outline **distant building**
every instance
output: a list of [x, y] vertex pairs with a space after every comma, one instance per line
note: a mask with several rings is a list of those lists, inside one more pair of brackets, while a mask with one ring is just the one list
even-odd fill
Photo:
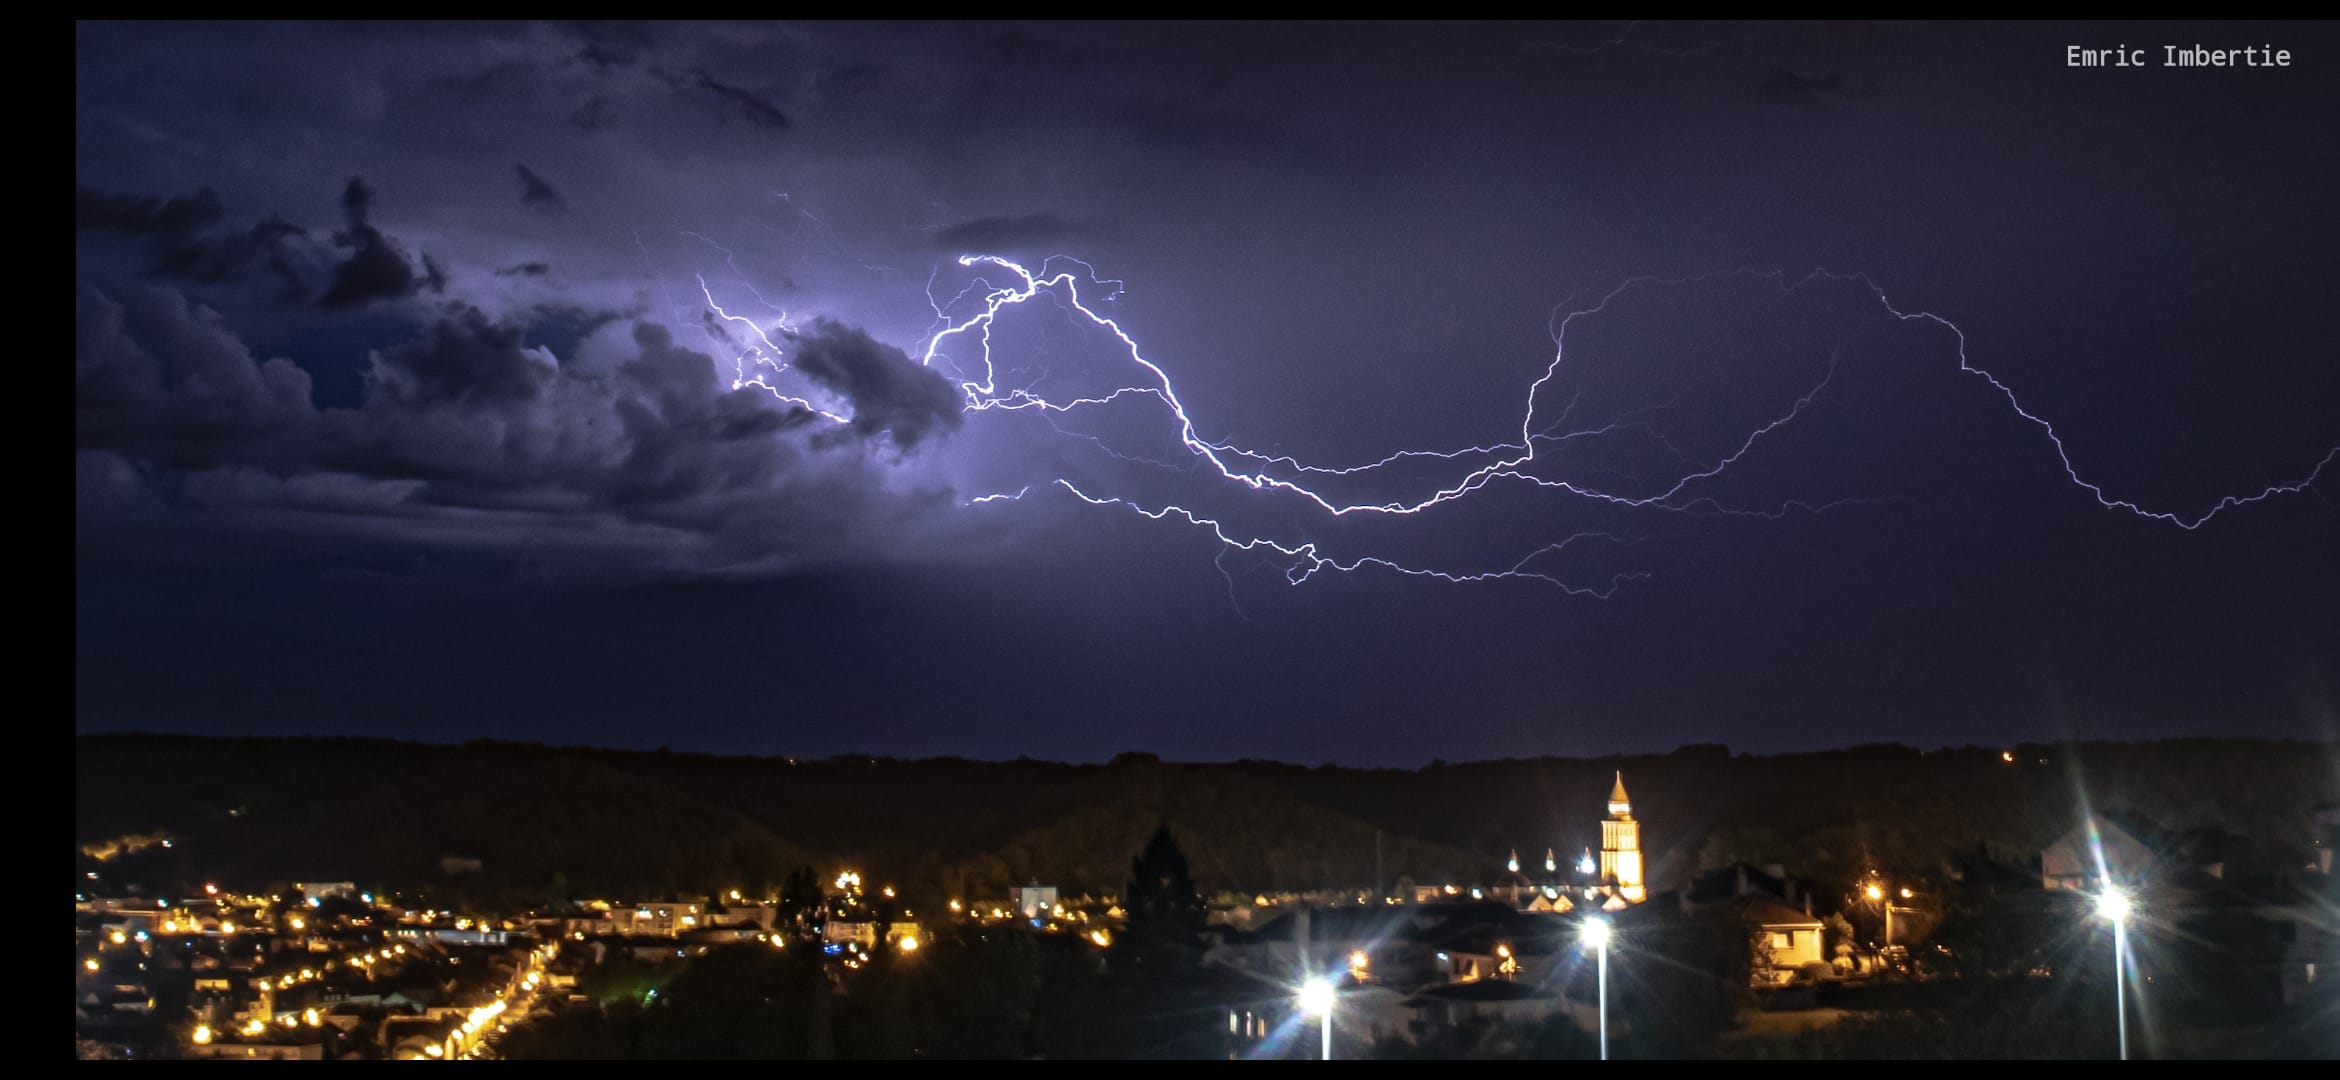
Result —
[[318, 906], [327, 898], [355, 898], [359, 896], [358, 888], [354, 883], [345, 881], [337, 882], [318, 882], [296, 883], [296, 888], [300, 890], [308, 906]]
[[413, 941], [428, 940], [450, 945], [487, 946], [501, 947], [509, 944], [512, 936], [509, 931], [481, 926], [460, 927], [452, 926], [402, 926], [389, 929], [388, 936]]
[[1522, 983], [1488, 979], [1446, 984], [1423, 989], [1406, 1002], [1413, 1008], [1418, 1031], [1436, 1027], [1462, 1027], [1475, 1022], [1538, 1024], [1573, 1015], [1569, 1000], [1554, 991]]
[[698, 928], [707, 921], [704, 905], [696, 902], [666, 901], [614, 908], [609, 914], [610, 921], [617, 933], [625, 936], [674, 938], [684, 932]]
[[1680, 912], [1687, 918], [1735, 918], [1744, 929], [1751, 953], [1751, 982], [1758, 987], [1789, 985], [1828, 959], [1823, 940], [1824, 923], [1812, 914], [1812, 893], [1808, 885], [1789, 875], [1783, 865], [1738, 863], [1699, 874], [1678, 892]]
[[1599, 871], [1604, 883], [1625, 903], [1640, 903], [1646, 896], [1638, 822], [1633, 818], [1630, 802], [1619, 770], [1608, 800], [1608, 814], [1602, 825], [1602, 847], [1599, 859]]
[[1047, 916], [1059, 903], [1058, 887], [1039, 885], [1036, 881], [1029, 885], [1017, 888], [1013, 898], [1014, 909], [1025, 919], [1041, 918]]
[[1499, 900], [1519, 910], [1564, 915], [1583, 903], [1592, 903], [1612, 911], [1644, 901], [1647, 895], [1639, 823], [1635, 818], [1620, 772], [1615, 773], [1605, 816], [1601, 823], [1601, 846], [1597, 857], [1589, 847], [1564, 870], [1555, 848], [1547, 847], [1540, 864], [1541, 873], [1524, 864], [1514, 848], [1493, 885], [1460, 891], [1455, 885], [1417, 887], [1408, 899], [1418, 905], [1466, 898]]
[[2152, 876], [2159, 863], [2158, 857], [2134, 834], [2100, 815], [2092, 815], [2042, 851], [2042, 888], [2096, 893], [2104, 890], [2108, 873], [2112, 884], [2131, 886]]
[[1822, 944], [1823, 923], [1810, 914], [1760, 894], [1751, 894], [1734, 901], [1734, 909], [1749, 931], [1758, 962], [1767, 958], [1769, 964], [1757, 963], [1751, 977], [1760, 985], [1785, 985], [1794, 981], [1807, 966], [1826, 964]]

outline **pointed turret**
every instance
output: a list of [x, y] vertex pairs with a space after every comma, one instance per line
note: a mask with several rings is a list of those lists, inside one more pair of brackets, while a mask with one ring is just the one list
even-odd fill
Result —
[[1616, 773], [1612, 790], [1608, 798], [1608, 810], [1611, 817], [1628, 817], [1631, 811], [1629, 798], [1623, 784], [1621, 770]]

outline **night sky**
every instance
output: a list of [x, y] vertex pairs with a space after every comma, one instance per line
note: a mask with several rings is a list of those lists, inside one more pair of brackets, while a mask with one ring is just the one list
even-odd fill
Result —
[[[2221, 733], [2332, 738], [2340, 722], [2340, 153], [2340, 27], [2329, 25], [337, 25], [80, 25], [76, 31], [75, 729], [510, 739], [734, 752], [1099, 760], [1118, 752], [1372, 764], [1662, 750], [1697, 741], [1762, 752], [1888, 741], [1928, 746]], [[2167, 69], [2162, 44], [2288, 48], [2289, 68]], [[2147, 48], [2146, 68], [2068, 68], [2066, 46]]]

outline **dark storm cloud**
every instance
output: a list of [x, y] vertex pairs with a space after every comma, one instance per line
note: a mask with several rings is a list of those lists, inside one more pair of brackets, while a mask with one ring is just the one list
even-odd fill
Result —
[[910, 359], [901, 349], [875, 340], [866, 331], [824, 318], [816, 321], [810, 333], [797, 335], [795, 366], [816, 381], [846, 397], [854, 406], [853, 431], [865, 437], [886, 434], [897, 447], [908, 449], [933, 433], [954, 429], [960, 420], [959, 393], [948, 379]]
[[552, 212], [566, 210], [566, 204], [560, 194], [546, 181], [523, 163], [515, 163], [515, 169], [520, 185], [520, 199], [522, 203]]
[[408, 406], [469, 405], [508, 409], [535, 400], [556, 372], [540, 354], [523, 346], [524, 329], [516, 325], [493, 323], [478, 309], [468, 309], [436, 323], [425, 340], [390, 350], [377, 357], [371, 376], [375, 389]]
[[728, 390], [709, 354], [678, 346], [661, 325], [636, 323], [628, 355], [609, 365], [566, 367], [548, 350], [528, 344], [529, 324], [458, 304], [413, 341], [376, 352], [366, 370], [364, 403], [355, 408], [318, 408], [307, 373], [283, 359], [259, 360], [218, 314], [166, 288], [117, 296], [85, 287], [77, 304], [77, 465], [85, 533], [113, 544], [179, 543], [185, 530], [477, 549], [562, 550], [562, 558], [636, 574], [760, 574], [869, 554], [916, 540], [929, 499], [877, 495], [861, 447], [881, 437], [904, 449], [950, 424], [948, 386], [861, 330], [827, 322], [811, 341], [821, 369], [856, 406], [857, 423], [842, 430], [754, 389]]
[[790, 125], [789, 118], [782, 110], [765, 98], [741, 87], [717, 80], [706, 72], [696, 70], [690, 73], [693, 85], [733, 108], [740, 115], [756, 126], [774, 130], [786, 130]]
[[110, 229], [139, 234], [181, 238], [217, 223], [224, 216], [219, 199], [207, 186], [187, 196], [155, 197], [97, 191], [86, 188], [77, 188], [76, 224], [79, 229]]
[[824, 96], [841, 97], [875, 86], [882, 80], [886, 70], [882, 65], [866, 61], [854, 61], [827, 67], [813, 81], [813, 88]]
[[978, 218], [945, 227], [935, 234], [935, 247], [948, 253], [1010, 251], [1037, 245], [1053, 245], [1072, 237], [1083, 229], [1082, 224], [1054, 214], [1039, 213]]
[[221, 229], [225, 213], [216, 194], [207, 187], [188, 195], [150, 196], [77, 188], [76, 226], [79, 230], [118, 233], [143, 238], [150, 244], [156, 274], [196, 282], [222, 282], [259, 267], [278, 279], [281, 298], [297, 303], [309, 289], [296, 265], [300, 261], [286, 246], [304, 238], [306, 230], [274, 217], [241, 230]]
[[285, 360], [257, 363], [216, 312], [190, 304], [176, 292], [158, 288], [140, 289], [126, 305], [86, 287], [76, 295], [76, 439], [79, 448], [108, 450], [152, 460], [168, 468], [209, 465], [224, 460], [275, 461], [279, 456], [278, 437], [301, 439], [313, 415], [308, 374]]
[[550, 265], [541, 261], [527, 261], [496, 269], [494, 273], [499, 276], [512, 277], [543, 277], [550, 274]]
[[609, 99], [594, 96], [580, 105], [569, 115], [570, 122], [580, 130], [590, 134], [606, 131], [616, 127], [620, 120], [617, 108]]
[[341, 199], [346, 228], [334, 235], [336, 244], [355, 251], [333, 271], [331, 284], [317, 302], [325, 310], [345, 310], [364, 306], [375, 301], [408, 297], [424, 287], [444, 291], [444, 273], [425, 256], [423, 273], [419, 276], [400, 248], [368, 221], [376, 192], [360, 177], [351, 177]]
[[1781, 69], [1774, 71], [1763, 81], [1744, 93], [1743, 99], [1755, 104], [1802, 108], [1819, 108], [1831, 100], [1866, 96], [1866, 91], [1850, 88], [1841, 73], [1831, 73], [1824, 76], [1808, 77]]

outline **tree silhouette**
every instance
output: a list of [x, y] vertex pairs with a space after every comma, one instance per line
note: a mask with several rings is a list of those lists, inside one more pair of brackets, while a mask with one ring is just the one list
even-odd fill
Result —
[[1183, 949], [1195, 944], [1205, 924], [1205, 908], [1191, 878], [1188, 859], [1177, 844], [1166, 823], [1160, 824], [1132, 863], [1131, 878], [1122, 901], [1127, 921], [1125, 939], [1139, 955]]
[[815, 917], [816, 910], [825, 898], [811, 867], [801, 867], [786, 876], [778, 901], [779, 922], [775, 924], [776, 930], [783, 923], [800, 936], [808, 936], [818, 930], [809, 924]]

